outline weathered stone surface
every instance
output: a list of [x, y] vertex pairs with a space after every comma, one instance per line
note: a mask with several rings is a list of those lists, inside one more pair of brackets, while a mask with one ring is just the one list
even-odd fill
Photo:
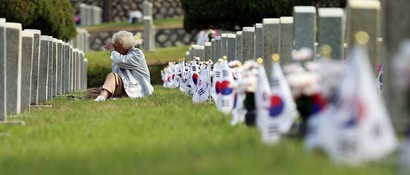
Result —
[[216, 56], [214, 55], [216, 55], [215, 52], [215, 38], [214, 38], [212, 39], [211, 40], [211, 61], [213, 61]]
[[155, 51], [155, 28], [153, 23], [152, 18], [151, 16], [144, 16], [143, 19], [144, 26], [143, 37], [144, 37], [143, 48], [147, 51]]
[[222, 33], [221, 36], [221, 54], [222, 58], [223, 56], [227, 56], [227, 39], [228, 33]]
[[[269, 76], [271, 75], [272, 63], [272, 55], [276, 53], [277, 55], [279, 52], [279, 48], [280, 28], [280, 22], [279, 18], [264, 18], [262, 24], [263, 24], [262, 28], [263, 32], [262, 38], [263, 42], [264, 56], [264, 62], [263, 62], [267, 75]], [[271, 78], [268, 78], [269, 82], [271, 83]]]
[[376, 61], [377, 56], [376, 53], [381, 53], [377, 49], [377, 39], [381, 34], [381, 29], [380, 10], [381, 8], [380, 1], [364, 1], [350, 0], [347, 6], [347, 36], [348, 48], [347, 52], [349, 52], [349, 49], [356, 43], [355, 38], [356, 33], [360, 31], [364, 31], [369, 35], [368, 48], [368, 52], [371, 64], [372, 69], [375, 70], [377, 64]]
[[93, 6], [94, 10], [94, 18], [95, 24], [99, 24], [102, 23], [102, 8], [95, 6]]
[[344, 14], [343, 9], [339, 8], [319, 8], [318, 15], [319, 13], [319, 32], [318, 36], [319, 50], [322, 46], [327, 45], [328, 45], [332, 48], [331, 57], [333, 59], [342, 59], [344, 58], [343, 51], [343, 41], [344, 37], [343, 30], [343, 20]]
[[146, 16], [151, 16], [153, 15], [152, 8], [153, 8], [153, 4], [152, 3], [148, 1], [144, 1], [143, 4], [143, 15]]
[[31, 102], [30, 104], [35, 105], [33, 104], [38, 104], [38, 92], [39, 70], [40, 50], [40, 40], [41, 32], [40, 30], [32, 29], [26, 29], [23, 31], [28, 31], [32, 32], [34, 36], [33, 43], [33, 56], [32, 60], [31, 77]]
[[83, 69], [84, 65], [84, 52], [80, 50], [79, 52], [78, 63], [78, 68], [77, 85], [77, 91], [83, 90], [82, 89], [83, 85], [82, 84], [82, 78], [86, 72], [85, 73]]
[[293, 8], [294, 26], [293, 28], [294, 32], [294, 37], [293, 35], [294, 41], [294, 50], [298, 50], [302, 48], [308, 48], [312, 50], [312, 53], [316, 53], [314, 49], [314, 44], [316, 40], [316, 32], [315, 28], [316, 24], [316, 8], [313, 6], [296, 6]]
[[292, 55], [291, 55], [293, 48], [293, 17], [280, 17], [280, 34], [279, 47], [280, 63], [281, 65], [286, 64], [293, 62]]
[[4, 18], [0, 18], [0, 71], [1, 69], [0, 73], [0, 121], [5, 121], [6, 119], [7, 111], [6, 86], [6, 60], [6, 38], [5, 34], [6, 28], [6, 21]]
[[49, 51], [48, 62], [47, 79], [47, 83], [46, 88], [47, 86], [47, 92], [46, 101], [50, 101], [53, 97], [54, 85], [53, 77], [54, 79], [54, 68], [53, 68], [55, 52], [55, 38], [51, 38], [51, 39], [49, 42]]
[[24, 111], [29, 111], [30, 109], [31, 95], [31, 85], [32, 65], [33, 55], [34, 33], [29, 31], [23, 31], [22, 34], [22, 59], [21, 70], [22, 68], [21, 75], [21, 110]]
[[205, 53], [204, 60], [207, 61], [212, 59], [212, 51], [211, 53], [212, 49], [211, 42], [205, 42], [204, 45]]
[[69, 86], [70, 88], [70, 61], [72, 53], [72, 48], [70, 44], [68, 43], [63, 43], [64, 49], [63, 67], [62, 69], [63, 71], [62, 79], [63, 79], [62, 85], [64, 94], [69, 93], [70, 89]]
[[254, 50], [255, 54], [254, 58], [261, 58], [265, 59], [264, 56], [263, 44], [263, 40], [262, 36], [263, 34], [262, 25], [263, 27], [262, 23], [256, 23], [255, 26], [255, 35]]
[[22, 27], [20, 23], [10, 23], [6, 22], [6, 70], [6, 88], [7, 114], [19, 114], [21, 111], [21, 69], [22, 49], [21, 51], [22, 43]]
[[201, 60], [206, 61], [205, 56], [205, 46], [203, 45], [199, 45], [198, 48], [198, 54]]
[[80, 14], [81, 22], [80, 22], [82, 26], [86, 26], [90, 24], [87, 17], [87, 6], [89, 5], [85, 4], [82, 4], [84, 3], [80, 4]]
[[218, 59], [222, 58], [221, 45], [221, 38], [220, 36], [216, 36], [215, 39], [215, 56], [212, 61], [215, 63], [219, 60]]
[[61, 40], [57, 40], [57, 49], [56, 66], [56, 72], [55, 76], [56, 88], [55, 95], [59, 95], [63, 94], [62, 91], [62, 76], [63, 58], [63, 41]]
[[57, 86], [56, 82], [57, 72], [57, 58], [58, 52], [57, 48], [58, 46], [58, 40], [55, 38], [53, 38], [53, 45], [52, 62], [52, 70], [50, 78], [51, 78], [50, 85], [51, 89], [50, 96], [51, 98], [55, 97], [57, 93], [56, 92]]
[[235, 54], [236, 52], [236, 34], [228, 34], [227, 39], [227, 55], [228, 61], [231, 61], [236, 60]]
[[93, 17], [93, 10], [91, 5], [87, 5], [86, 8], [86, 13], [87, 17], [86, 15], [87, 23], [88, 25], [92, 25], [94, 24]]
[[243, 40], [242, 31], [237, 31], [236, 34], [236, 50], [235, 55], [236, 59], [242, 63], [243, 63]]
[[253, 27], [243, 27], [242, 33], [243, 39], [243, 61], [252, 60], [254, 60], [254, 48], [255, 28]]
[[48, 83], [48, 72], [49, 66], [48, 68], [50, 54], [49, 50], [52, 50], [52, 46], [50, 42], [52, 42], [52, 37], [50, 36], [45, 35], [41, 35], [40, 40], [40, 51], [39, 68], [39, 72], [38, 77], [39, 75], [38, 88], [38, 101], [39, 103], [44, 102], [47, 100], [48, 88], [47, 89]]
[[77, 74], [77, 70], [78, 54], [79, 50], [75, 48], [73, 48], [72, 53], [73, 54], [70, 64], [71, 80], [70, 78], [71, 87], [70, 87], [72, 92], [77, 91], [76, 86], [77, 84], [75, 80], [76, 80]]
[[85, 57], [84, 59], [83, 68], [84, 75], [83, 73], [82, 82], [82, 90], [86, 90], [87, 88], [87, 75], [88, 61]]
[[190, 61], [191, 61], [195, 58], [193, 57], [197, 57], [198, 56], [197, 47], [196, 48], [197, 45], [196, 44], [192, 44], [190, 47]]

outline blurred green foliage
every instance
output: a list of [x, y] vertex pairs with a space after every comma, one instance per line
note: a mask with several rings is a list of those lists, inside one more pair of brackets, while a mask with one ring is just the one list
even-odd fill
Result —
[[42, 35], [49, 35], [54, 37], [60, 39], [67, 41], [76, 36], [77, 33], [76, 28], [74, 21], [74, 12], [70, 2], [70, 0], [6, 0], [0, 0], [0, 18], [6, 18], [6, 22], [17, 22], [22, 24], [23, 29], [38, 29], [42, 31]]
[[256, 23], [261, 23], [263, 18], [277, 18], [283, 16], [292, 16], [293, 7], [299, 5], [321, 7], [344, 7], [346, 4], [346, 0], [233, 0], [216, 0], [212, 1], [204, 0], [180, 0], [183, 9], [185, 13], [184, 18], [184, 27], [186, 31], [207, 29], [211, 26], [221, 29], [228, 30], [233, 30], [247, 26], [252, 26]]

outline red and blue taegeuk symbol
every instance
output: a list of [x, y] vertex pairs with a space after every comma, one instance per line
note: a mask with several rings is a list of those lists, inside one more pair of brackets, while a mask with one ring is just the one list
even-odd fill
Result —
[[327, 107], [327, 102], [321, 94], [315, 94], [314, 96], [313, 94], [312, 104], [311, 108], [310, 115], [312, 115], [318, 112], [319, 112]]
[[270, 104], [269, 111], [270, 117], [275, 117], [279, 116], [282, 112], [284, 108], [284, 103], [281, 97], [277, 95], [272, 95], [270, 98]]
[[353, 110], [349, 111], [351, 112], [349, 118], [346, 122], [344, 122], [343, 126], [344, 128], [348, 128], [357, 126], [360, 122], [360, 121], [364, 119], [367, 111], [365, 104], [358, 100], [354, 100], [351, 105], [352, 105], [351, 108]]
[[228, 95], [232, 93], [233, 91], [233, 89], [229, 87], [230, 82], [225, 80], [225, 81], [220, 82], [218, 81], [217, 80], [215, 87], [216, 85], [216, 92], [217, 94], [221, 93], [223, 95]]
[[195, 85], [197, 85], [198, 78], [198, 74], [195, 73], [192, 75], [192, 79]]

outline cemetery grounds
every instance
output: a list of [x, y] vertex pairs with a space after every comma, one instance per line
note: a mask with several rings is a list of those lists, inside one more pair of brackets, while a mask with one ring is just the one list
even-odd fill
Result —
[[[324, 153], [319, 151], [305, 152], [303, 140], [296, 138], [284, 138], [277, 145], [271, 146], [262, 143], [257, 128], [247, 126], [243, 124], [238, 126], [230, 127], [230, 117], [218, 112], [214, 104], [193, 104], [191, 97], [175, 89], [166, 89], [159, 85], [155, 85], [154, 95], [145, 98], [108, 100], [103, 102], [95, 102], [90, 99], [79, 99], [85, 92], [80, 92], [57, 97], [47, 103], [53, 107], [45, 107], [31, 108], [31, 112], [24, 112], [17, 116], [8, 118], [11, 120], [25, 120], [26, 126], [10, 125], [0, 125], [0, 174], [4, 175], [19, 174], [126, 174], [295, 174], [314, 175], [321, 174], [344, 175], [362, 174], [383, 175], [396, 174], [396, 154], [380, 162], [367, 164], [363, 166], [351, 168], [336, 164]], [[174, 49], [181, 50], [181, 58], [185, 53], [187, 47], [182, 48], [178, 47], [163, 50], [159, 49], [154, 53], [146, 53], [147, 63], [152, 64], [160, 62], [167, 62], [170, 54]], [[101, 64], [111, 66], [106, 52], [86, 53], [90, 66]], [[106, 58], [107, 62], [101, 61]]]

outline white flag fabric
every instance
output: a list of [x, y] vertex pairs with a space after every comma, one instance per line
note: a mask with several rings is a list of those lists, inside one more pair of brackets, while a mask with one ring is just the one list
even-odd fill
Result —
[[227, 60], [223, 60], [221, 63], [220, 80], [215, 82], [215, 90], [218, 96], [217, 99], [217, 109], [225, 114], [226, 114], [230, 113], [233, 108], [234, 104], [234, 100], [235, 94], [234, 90], [232, 86], [234, 80], [230, 69], [228, 65]]
[[181, 79], [179, 87], [179, 90], [185, 93], [187, 88], [186, 83], [187, 85], [188, 77], [188, 70], [184, 60], [183, 61], [182, 59], [180, 68], [181, 74]]
[[359, 165], [369, 161], [379, 160], [396, 149], [397, 145], [397, 140], [385, 106], [377, 92], [374, 80], [375, 78], [371, 70], [368, 56], [364, 48], [360, 46], [355, 46], [348, 57], [348, 60], [346, 73], [339, 88], [339, 102], [336, 107], [335, 112], [328, 116], [328, 122], [323, 122], [320, 128], [319, 134], [320, 144], [330, 155], [336, 162], [352, 165]]
[[[201, 67], [201, 69], [197, 85], [195, 90], [193, 94], [193, 98], [192, 98], [194, 103], [201, 103], [205, 102], [208, 98], [210, 89], [209, 90], [210, 84], [210, 65], [206, 66], [206, 64], [202, 64]], [[205, 68], [206, 67], [208, 68]]]
[[[257, 85], [255, 95], [255, 104], [257, 113], [256, 122], [257, 126], [261, 132], [262, 140], [265, 143], [272, 144], [278, 142], [280, 138], [279, 124], [273, 122], [269, 122], [271, 103], [271, 99], [272, 95], [271, 91], [264, 67], [262, 64], [259, 64]], [[274, 96], [275, 106], [271, 109], [278, 111], [283, 110], [284, 105], [281, 100], [282, 97]], [[276, 112], [275, 115], [276, 117]]]
[[176, 76], [175, 69], [176, 65], [172, 63], [170, 63], [170, 65], [168, 67], [170, 75], [170, 81], [168, 87], [171, 88], [175, 88], [175, 86], [176, 82], [175, 84], [176, 78], [175, 80]]
[[296, 109], [296, 105], [294, 101], [288, 84], [284, 76], [281, 68], [278, 61], [274, 61], [272, 64], [272, 86], [270, 86], [266, 76], [266, 72], [263, 65], [259, 65], [259, 75], [258, 80], [257, 91], [255, 95], [255, 99], [257, 110], [257, 126], [261, 129], [262, 133], [262, 140], [267, 143], [274, 143], [278, 141], [280, 137], [280, 134], [288, 133], [296, 118], [298, 114]]
[[322, 125], [326, 125], [331, 117], [335, 111], [335, 104], [338, 100], [338, 96], [335, 90], [339, 85], [340, 87], [341, 80], [344, 74], [344, 65], [341, 61], [331, 60], [326, 58], [322, 58], [317, 61], [318, 65], [317, 72], [319, 76], [319, 82], [320, 90], [315, 94], [314, 103], [316, 103], [315, 107], [317, 112], [315, 112], [308, 118], [307, 125], [307, 132], [305, 138], [305, 147], [308, 152], [316, 148], [320, 148], [319, 137], [318, 133], [321, 133], [320, 128]]
[[174, 65], [173, 68], [174, 75], [173, 80], [173, 88], [178, 88], [181, 80], [181, 78], [180, 73], [181, 75], [180, 68], [180, 62], [177, 63], [179, 64]]
[[[327, 138], [327, 136], [332, 137], [334, 137], [334, 131], [329, 134], [325, 134], [327, 133], [334, 128], [326, 128], [331, 122], [332, 117], [335, 112], [336, 114], [335, 108], [331, 103], [328, 107], [317, 113], [309, 117], [307, 125], [308, 131], [305, 137], [305, 148], [308, 152], [316, 148], [321, 148], [321, 142], [325, 141], [329, 141], [330, 142], [327, 144], [337, 143], [330, 141], [334, 138]], [[333, 146], [336, 147], [338, 146]]]
[[[296, 105], [294, 100], [288, 83], [284, 75], [280, 65], [278, 61], [274, 61], [272, 64], [272, 71], [271, 79], [272, 77], [271, 93], [272, 91], [271, 98], [270, 113], [271, 119], [276, 113], [276, 117], [274, 118], [275, 122], [279, 123], [279, 131], [282, 133], [288, 133], [292, 126], [298, 116], [298, 111], [297, 113]], [[279, 107], [282, 102], [283, 108], [284, 109], [276, 108]]]
[[199, 66], [197, 65], [197, 61], [195, 60], [194, 59], [191, 63], [190, 67], [189, 76], [190, 76], [188, 80], [189, 81], [188, 83], [188, 87], [193, 91], [194, 91], [197, 85], [199, 76]]
[[164, 87], [169, 88], [173, 87], [172, 86], [172, 72], [171, 67], [169, 64], [164, 71], [165, 73], [166, 79], [164, 85]]
[[220, 81], [222, 77], [221, 70], [221, 61], [217, 61], [219, 62], [214, 63], [213, 72], [211, 76], [213, 75], [212, 80], [211, 91], [210, 91], [212, 99], [214, 100], [216, 107], [218, 106], [217, 101], [218, 103], [218, 95], [216, 87], [217, 83], [218, 82]]
[[236, 93], [234, 98], [235, 100], [234, 105], [232, 111], [232, 116], [230, 124], [233, 126], [237, 124], [242, 123], [245, 121], [245, 115], [247, 111], [246, 110], [243, 104], [243, 102], [245, 99], [245, 94], [243, 90], [242, 92], [238, 89], [239, 87], [239, 83], [242, 81], [243, 77], [242, 78], [243, 74], [242, 75], [243, 68], [241, 67], [237, 67], [233, 68], [234, 73], [234, 77], [236, 77], [235, 82], [235, 88], [234, 88]]
[[166, 87], [167, 76], [164, 68], [162, 71], [161, 69], [161, 78], [163, 86], [164, 87]]

